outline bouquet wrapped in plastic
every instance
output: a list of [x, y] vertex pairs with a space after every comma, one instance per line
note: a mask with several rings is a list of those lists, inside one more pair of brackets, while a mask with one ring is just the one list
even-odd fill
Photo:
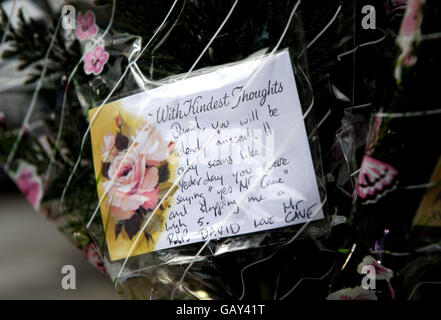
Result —
[[[139, 299], [234, 299], [245, 298], [280, 299], [300, 297], [314, 299], [405, 299], [425, 296], [418, 283], [432, 281], [430, 270], [439, 264], [439, 223], [433, 210], [438, 210], [439, 150], [423, 148], [419, 141], [435, 136], [439, 112], [435, 104], [436, 84], [427, 80], [440, 64], [436, 4], [432, 1], [376, 1], [369, 5], [347, 1], [194, 1], [108, 1], [57, 3], [37, 2], [32, 10], [14, 2], [2, 11], [0, 138], [0, 162], [31, 203], [59, 228], [88, 259], [112, 280], [123, 297]], [[362, 284], [368, 268], [374, 272], [377, 286]]]

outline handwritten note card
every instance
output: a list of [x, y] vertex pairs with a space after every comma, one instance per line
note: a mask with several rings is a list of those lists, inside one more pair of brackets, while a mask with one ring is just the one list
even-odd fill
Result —
[[136, 245], [133, 255], [199, 242], [283, 227], [324, 218], [302, 113], [289, 53], [285, 51], [268, 58], [264, 57], [247, 61], [130, 96], [106, 105], [100, 110], [96, 108], [90, 111], [90, 119], [95, 118], [91, 130], [93, 153], [103, 222], [111, 260], [125, 258], [139, 234], [143, 238]]

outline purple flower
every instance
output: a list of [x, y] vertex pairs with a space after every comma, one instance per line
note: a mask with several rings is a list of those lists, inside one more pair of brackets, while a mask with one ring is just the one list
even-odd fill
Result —
[[83, 40], [87, 39], [97, 34], [98, 30], [98, 29], [95, 23], [95, 16], [93, 12], [88, 10], [84, 16], [81, 12], [78, 15], [77, 22], [76, 35], [78, 39]]
[[25, 195], [34, 208], [38, 210], [40, 205], [43, 194], [41, 179], [37, 174], [35, 167], [29, 164], [24, 162], [20, 162], [18, 169], [16, 173], [11, 175], [18, 187]]
[[88, 75], [93, 73], [95, 75], [99, 75], [102, 71], [105, 63], [108, 61], [109, 55], [106, 51], [105, 53], [103, 46], [99, 46], [93, 51], [88, 52], [85, 54], [84, 61], [84, 72]]

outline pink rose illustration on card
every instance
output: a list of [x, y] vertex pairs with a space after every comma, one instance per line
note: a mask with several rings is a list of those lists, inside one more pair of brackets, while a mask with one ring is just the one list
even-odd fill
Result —
[[[125, 117], [117, 113], [107, 124], [108, 129], [103, 132], [96, 131], [94, 126], [92, 131], [93, 139], [99, 135], [103, 136], [96, 142], [94, 151], [99, 197], [103, 199], [101, 209], [106, 214], [103, 218], [104, 227], [112, 259], [122, 258], [127, 252], [117, 252], [118, 249], [133, 242], [136, 235], [141, 235], [144, 239], [144, 252], [154, 251], [156, 237], [161, 234], [164, 229], [165, 218], [164, 217], [169, 199], [163, 199], [171, 185], [169, 181], [174, 169], [170, 161], [174, 153], [174, 143], [164, 139], [162, 133], [153, 125], [145, 123], [133, 125], [133, 120], [129, 116]], [[164, 200], [159, 208], [158, 204], [161, 200]], [[148, 219], [149, 223], [145, 224]]]

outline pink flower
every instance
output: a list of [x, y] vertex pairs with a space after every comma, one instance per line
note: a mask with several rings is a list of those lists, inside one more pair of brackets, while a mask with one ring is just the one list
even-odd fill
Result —
[[399, 32], [400, 36], [412, 36], [416, 32], [417, 32], [421, 24], [423, 17], [422, 11], [422, 7], [426, 0], [409, 0], [403, 21]]
[[40, 204], [43, 194], [42, 187], [42, 183], [40, 178], [37, 174], [35, 167], [29, 164], [24, 162], [20, 162], [18, 169], [16, 173], [11, 175], [20, 190], [24, 193], [28, 200], [33, 206], [38, 211]]
[[103, 258], [100, 252], [96, 246], [92, 241], [91, 243], [89, 243], [84, 253], [85, 256], [88, 261], [100, 271], [105, 274], [108, 275], [108, 274], [104, 265]]
[[[158, 166], [162, 165], [168, 158], [175, 144], [167, 142], [163, 139], [159, 131], [153, 126], [149, 126], [144, 129], [136, 132], [136, 137], [131, 136], [131, 140], [120, 132], [116, 134], [110, 133], [104, 137], [104, 143], [102, 147], [103, 164], [102, 167], [103, 177], [109, 179], [101, 184], [107, 193], [107, 205], [111, 215], [118, 221], [131, 219], [140, 208], [147, 210], [153, 209], [157, 206], [159, 199], [159, 173]], [[123, 119], [119, 115], [115, 122], [118, 127], [123, 124]]]
[[98, 29], [95, 23], [95, 14], [91, 11], [87, 11], [85, 15], [83, 15], [80, 11], [78, 15], [77, 22], [76, 35], [78, 39], [83, 40], [87, 39], [97, 34], [98, 30]]
[[98, 46], [94, 51], [88, 52], [85, 54], [84, 59], [84, 72], [88, 75], [92, 73], [95, 75], [99, 75], [102, 71], [104, 67], [104, 64], [108, 61], [109, 55], [106, 51], [105, 53], [103, 46]]
[[374, 291], [367, 290], [362, 288], [363, 287], [357, 286], [359, 287], [351, 288], [346, 288], [335, 292], [330, 294], [327, 298], [327, 300], [378, 300], [378, 299]]
[[390, 165], [375, 159], [367, 155], [365, 155], [362, 162], [358, 179], [357, 189], [358, 195], [364, 200], [371, 201], [375, 201], [393, 188], [397, 181], [398, 171]]
[[138, 208], [142, 206], [147, 210], [152, 209], [156, 206], [158, 202], [159, 190], [158, 186], [159, 178], [158, 169], [155, 167], [147, 167], [145, 156], [139, 154], [135, 147], [128, 153], [119, 153], [112, 161], [108, 169], [108, 176], [110, 180], [102, 184], [105, 190], [109, 190], [108, 197], [108, 206], [112, 206], [110, 212], [113, 217], [118, 220], [123, 220], [130, 219]]
[[174, 147], [174, 143], [170, 143], [164, 140], [160, 132], [153, 126], [148, 126], [142, 130], [136, 130], [136, 136], [131, 137], [135, 144], [138, 150], [141, 155], [145, 156], [147, 165], [152, 166], [157, 166], [163, 161], [167, 160]]
[[398, 58], [397, 64], [395, 68], [395, 78], [401, 82], [402, 66], [409, 67], [413, 66], [418, 59], [413, 55], [414, 45], [415, 42], [419, 41], [420, 29], [423, 18], [423, 12], [422, 8], [425, 3], [425, 0], [409, 0], [403, 20], [400, 29], [398, 39], [398, 44], [401, 50], [401, 54]]
[[366, 256], [358, 266], [357, 269], [358, 273], [362, 274], [366, 274], [362, 272], [365, 265], [369, 265], [374, 267], [375, 271], [375, 279], [378, 280], [385, 280], [390, 281], [390, 280], [393, 276], [393, 271], [383, 266], [379, 263], [371, 256]]

